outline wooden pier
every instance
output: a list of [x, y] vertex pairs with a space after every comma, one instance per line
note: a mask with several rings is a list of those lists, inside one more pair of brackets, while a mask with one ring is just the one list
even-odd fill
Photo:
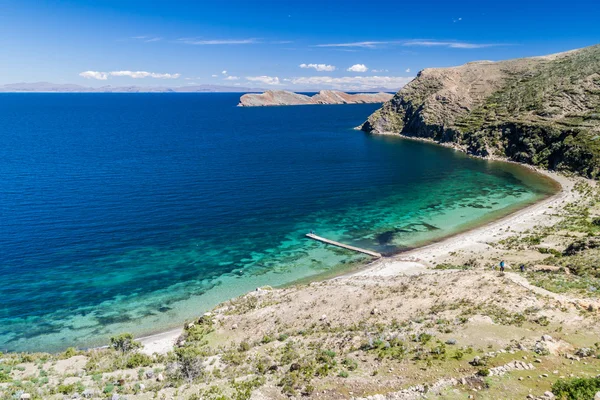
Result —
[[342, 248], [366, 254], [376, 258], [380, 258], [383, 256], [379, 253], [364, 249], [348, 245], [331, 240], [321, 237], [311, 233], [306, 234], [306, 236], [311, 239]]

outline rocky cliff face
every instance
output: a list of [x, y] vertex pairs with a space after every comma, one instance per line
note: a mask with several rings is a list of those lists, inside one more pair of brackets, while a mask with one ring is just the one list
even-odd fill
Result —
[[313, 96], [309, 96], [287, 91], [267, 91], [261, 94], [246, 94], [241, 97], [238, 106], [267, 106], [290, 105], [338, 104], [382, 103], [391, 99], [394, 95], [387, 93], [370, 93], [350, 94], [338, 91], [324, 90]]
[[600, 45], [548, 56], [495, 62], [476, 62], [453, 68], [426, 69], [368, 118], [361, 128], [369, 133], [396, 134], [430, 139], [443, 143], [449, 143], [471, 154], [487, 157], [495, 156], [552, 169], [571, 171], [593, 178], [600, 176]]

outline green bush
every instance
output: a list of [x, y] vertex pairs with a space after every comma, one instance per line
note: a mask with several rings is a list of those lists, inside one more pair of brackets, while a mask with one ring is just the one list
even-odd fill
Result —
[[560, 399], [570, 400], [581, 399], [593, 399], [595, 395], [600, 389], [600, 377], [594, 378], [583, 378], [565, 379], [567, 380], [560, 379], [553, 384], [551, 389], [552, 393]]
[[192, 347], [184, 347], [175, 349], [175, 353], [177, 357], [178, 365], [178, 371], [181, 377], [188, 382], [191, 382], [202, 375], [204, 370], [203, 361], [199, 354], [198, 350]]
[[142, 353], [134, 353], [127, 358], [125, 366], [130, 369], [142, 367], [147, 367], [152, 365], [153, 361], [152, 357]]
[[75, 393], [76, 389], [76, 385], [74, 384], [72, 384], [68, 385], [62, 384], [58, 386], [56, 390], [57, 392], [65, 395], [69, 395]]
[[0, 370], [0, 383], [4, 383], [11, 382], [12, 380], [12, 379], [7, 371]]
[[129, 352], [138, 348], [142, 346], [140, 342], [135, 341], [133, 335], [130, 333], [124, 333], [117, 336], [110, 338], [110, 345], [114, 350], [119, 351], [123, 353]]
[[249, 350], [250, 350], [251, 346], [250, 345], [247, 341], [242, 341], [239, 346], [238, 350], [241, 352], [245, 352]]
[[289, 335], [287, 334], [281, 334], [280, 336], [279, 334], [278, 340], [282, 342], [288, 339], [289, 337]]

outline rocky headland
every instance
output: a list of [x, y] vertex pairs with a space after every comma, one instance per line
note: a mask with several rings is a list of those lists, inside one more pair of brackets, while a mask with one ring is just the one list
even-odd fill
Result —
[[274, 91], [270, 90], [260, 94], [249, 93], [241, 96], [239, 106], [243, 107], [256, 106], [271, 106], [294, 105], [336, 104], [352, 104], [375, 103], [382, 103], [391, 99], [393, 95], [389, 93], [365, 93], [351, 94], [339, 91], [327, 90], [323, 90], [312, 96], [281, 90]]
[[503, 158], [548, 169], [573, 172], [587, 177], [596, 178], [600, 172], [600, 45], [546, 56], [496, 62], [484, 61], [469, 63], [458, 67], [425, 69], [370, 117], [360, 128], [364, 131], [381, 134], [394, 134], [427, 139], [452, 146], [477, 156]]

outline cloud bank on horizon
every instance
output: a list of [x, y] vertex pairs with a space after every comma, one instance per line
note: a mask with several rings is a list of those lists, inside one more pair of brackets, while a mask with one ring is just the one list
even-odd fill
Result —
[[600, 2], [572, 0], [568, 12], [556, 12], [558, 0], [548, 0], [544, 8], [531, 2], [507, 0], [500, 4], [470, 1], [456, 3], [434, 0], [427, 9], [427, 18], [406, 18], [406, 9], [397, 2], [382, 0], [377, 7], [366, 7], [358, 2], [344, 0], [343, 7], [333, 7], [342, 0], [326, 0], [332, 7], [323, 7], [323, 0], [254, 1], [200, 2], [185, 0], [154, 0], [150, 2], [124, 2], [119, 0], [46, 2], [31, 0], [4, 0], [0, 17], [1, 57], [0, 84], [41, 81], [84, 84], [98, 87], [108, 81], [125, 85], [158, 86], [157, 81], [170, 81], [169, 85], [198, 84], [290, 89], [294, 90], [319, 89], [361, 90], [380, 89], [396, 90], [412, 79], [417, 71], [431, 67], [450, 67], [478, 60], [496, 60], [549, 54], [597, 44], [597, 16], [600, 12]]
[[171, 74], [169, 73], [158, 73], [143, 71], [113, 71], [109, 72], [91, 71], [86, 71], [79, 73], [79, 77], [80, 76], [87, 79], [106, 80], [110, 77], [129, 77], [135, 79], [149, 78], [162, 79], [176, 79], [182, 75], [178, 73]]

